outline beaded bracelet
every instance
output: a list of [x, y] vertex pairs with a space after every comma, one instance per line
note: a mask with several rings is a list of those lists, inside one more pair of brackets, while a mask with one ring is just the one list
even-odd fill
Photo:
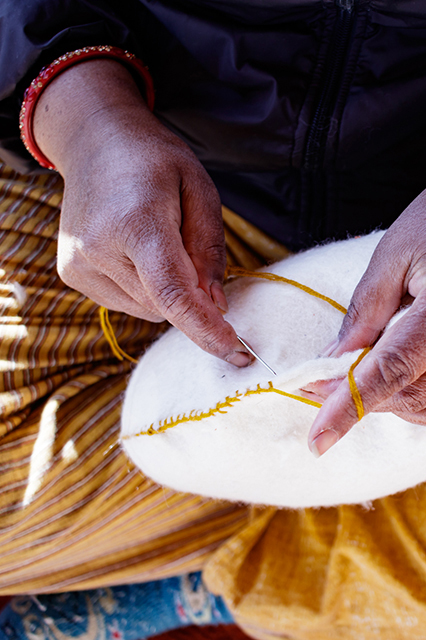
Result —
[[145, 99], [148, 107], [152, 112], [154, 105], [154, 89], [152, 79], [146, 66], [133, 54], [116, 47], [107, 45], [86, 47], [64, 54], [42, 69], [39, 74], [31, 83], [24, 95], [24, 99], [20, 110], [19, 123], [21, 138], [27, 150], [42, 167], [55, 170], [56, 168], [41, 151], [36, 142], [33, 131], [33, 117], [35, 108], [42, 93], [52, 80], [69, 67], [89, 59], [98, 58], [106, 58], [113, 59], [126, 65], [136, 72], [143, 79], [145, 86]]

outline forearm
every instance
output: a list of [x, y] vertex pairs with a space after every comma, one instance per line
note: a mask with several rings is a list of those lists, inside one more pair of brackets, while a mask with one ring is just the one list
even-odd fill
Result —
[[68, 0], [64, 3], [60, 0], [1, 0], [0, 73], [0, 156], [21, 172], [39, 168], [20, 141], [19, 120], [19, 111], [24, 92], [43, 67], [67, 52], [87, 46], [106, 44], [129, 50], [148, 64], [149, 60], [146, 51], [139, 45], [147, 40], [147, 27], [146, 12], [140, 3], [129, 3], [116, 0]]

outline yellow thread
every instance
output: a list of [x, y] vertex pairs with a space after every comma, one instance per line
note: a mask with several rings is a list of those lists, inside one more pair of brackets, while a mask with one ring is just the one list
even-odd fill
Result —
[[109, 344], [114, 355], [120, 360], [126, 359], [131, 362], [136, 363], [139, 362], [129, 355], [120, 347], [118, 343], [115, 335], [114, 330], [110, 322], [109, 317], [108, 309], [101, 306], [99, 310], [100, 323], [104, 334]]
[[[241, 276], [254, 277], [274, 281], [282, 282], [296, 287], [315, 297], [323, 300], [344, 314], [347, 314], [347, 309], [332, 299], [298, 282], [272, 273], [264, 272], [254, 272], [238, 267], [228, 266], [226, 273], [227, 276]], [[356, 409], [359, 421], [365, 414], [361, 395], [357, 387], [354, 377], [353, 371], [362, 359], [369, 351], [371, 347], [367, 347], [356, 361], [350, 368], [348, 374], [348, 378], [350, 390]], [[300, 398], [295, 396], [295, 400]]]
[[357, 359], [351, 366], [348, 373], [348, 378], [350, 390], [356, 409], [358, 418], [358, 421], [362, 419], [365, 413], [361, 395], [357, 387], [353, 374], [354, 370], [361, 361], [367, 354], [371, 349], [371, 347], [366, 347]]
[[[230, 407], [242, 397], [262, 393], [273, 392], [309, 405], [320, 408], [321, 404], [293, 394], [288, 393], [273, 387], [272, 382], [269, 382], [269, 387], [263, 390], [258, 383], [256, 390], [249, 390], [242, 394], [236, 392], [236, 396], [232, 398], [227, 397], [225, 401], [217, 403], [216, 407], [206, 412], [195, 413], [192, 409], [187, 417], [184, 413], [181, 418], [179, 414], [175, 420], [171, 417], [159, 422], [159, 429], [155, 430], [153, 424], [146, 431], [135, 434], [135, 436], [146, 435], [152, 435], [160, 433], [179, 424], [192, 421], [200, 421], [217, 413], [226, 414], [225, 407]], [[344, 314], [348, 313], [347, 309], [332, 299], [299, 282], [268, 272], [254, 272], [238, 267], [227, 266], [225, 277], [236, 276], [250, 277], [285, 283], [300, 289], [311, 295], [324, 301]], [[114, 355], [120, 360], [126, 359], [137, 364], [136, 359], [127, 354], [118, 344], [113, 328], [109, 320], [108, 310], [104, 307], [100, 307], [99, 312], [101, 327]], [[348, 375], [350, 389], [359, 420], [364, 416], [364, 409], [361, 396], [357, 388], [353, 373], [355, 368], [370, 349], [366, 348], [350, 368]], [[123, 436], [124, 440], [134, 436]]]
[[195, 421], [200, 421], [206, 418], [213, 416], [217, 413], [227, 414], [227, 412], [222, 410], [226, 407], [232, 407], [234, 403], [240, 401], [240, 397], [247, 397], [247, 396], [273, 392], [318, 408], [320, 408], [321, 404], [293, 394], [274, 388], [271, 381], [267, 389], [261, 388], [258, 383], [256, 390], [247, 390], [244, 394], [240, 394], [237, 390], [235, 397], [226, 397], [225, 401], [218, 402], [216, 406], [208, 411], [191, 416], [193, 409], [187, 417], [184, 413], [181, 418], [179, 415], [174, 421], [172, 417], [168, 423], [168, 418], [160, 422], [156, 431], [151, 424], [147, 431], [142, 431], [135, 434], [122, 436], [124, 440], [139, 436], [148, 435], [156, 435], [176, 426], [183, 423]]
[[[348, 311], [341, 305], [330, 298], [296, 281], [274, 274], [266, 272], [254, 272], [241, 268], [228, 266], [226, 272], [226, 276], [241, 276], [258, 278], [273, 281], [282, 282], [296, 287], [315, 297], [323, 300], [344, 314]], [[99, 309], [100, 322], [105, 336], [111, 348], [114, 355], [120, 360], [126, 359], [134, 363], [138, 361], [126, 353], [119, 345], [112, 326], [109, 320], [108, 309], [101, 306]]]
[[229, 266], [226, 273], [230, 276], [242, 276], [251, 277], [286, 283], [300, 289], [313, 296], [323, 300], [344, 314], [347, 314], [347, 309], [332, 299], [320, 293], [309, 287], [298, 282], [272, 273], [264, 272], [253, 272], [242, 268]]

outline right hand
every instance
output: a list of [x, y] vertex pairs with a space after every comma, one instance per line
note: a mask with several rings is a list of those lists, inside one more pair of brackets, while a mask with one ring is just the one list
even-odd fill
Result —
[[[377, 246], [366, 270], [355, 290], [336, 343], [327, 354], [331, 357], [338, 357], [344, 353], [371, 346], [371, 350], [355, 369], [354, 376], [365, 414], [375, 411], [390, 412], [413, 424], [426, 425], [426, 189], [414, 200], [384, 234]], [[320, 381], [307, 386], [307, 392], [313, 392], [325, 401], [312, 426], [309, 436], [310, 449], [316, 454], [321, 455], [347, 433], [359, 419], [347, 377], [342, 380]], [[407, 312], [382, 334], [394, 314], [408, 304]]]
[[[66, 179], [58, 245], [58, 271], [64, 282], [103, 306], [156, 322], [166, 319], [206, 351], [238, 366], [245, 366], [253, 360], [238, 340], [235, 331], [223, 318], [227, 303], [222, 284], [226, 261], [223, 228], [219, 196], [211, 180], [190, 149], [149, 112], [126, 69], [117, 63], [108, 61], [90, 61], [70, 69], [52, 83], [43, 94], [36, 111], [35, 132], [39, 146]], [[80, 97], [76, 89], [82, 80], [87, 89], [82, 99], [86, 101], [92, 90], [97, 102], [103, 97], [101, 110], [86, 109], [83, 124], [80, 113], [74, 127], [70, 123], [74, 110], [67, 102], [67, 94], [72, 102]], [[63, 104], [69, 109], [65, 123]]]

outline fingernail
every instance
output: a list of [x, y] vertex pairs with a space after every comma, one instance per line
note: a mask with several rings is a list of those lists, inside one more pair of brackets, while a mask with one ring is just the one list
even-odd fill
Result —
[[210, 288], [211, 295], [214, 303], [219, 310], [224, 313], [228, 313], [228, 305], [227, 301], [222, 285], [217, 282], [213, 282]]
[[339, 344], [339, 341], [340, 340], [336, 339], [328, 345], [327, 346], [320, 354], [323, 357], [330, 357], [334, 351], [335, 351]]
[[300, 389], [299, 394], [303, 397], [309, 400], [323, 404], [325, 399], [315, 393], [304, 389]]
[[338, 442], [339, 438], [337, 432], [331, 429], [321, 432], [310, 445], [310, 450], [317, 459], [321, 456], [334, 445]]
[[251, 364], [253, 359], [249, 353], [236, 351], [226, 358], [226, 361], [238, 367], [245, 367]]

